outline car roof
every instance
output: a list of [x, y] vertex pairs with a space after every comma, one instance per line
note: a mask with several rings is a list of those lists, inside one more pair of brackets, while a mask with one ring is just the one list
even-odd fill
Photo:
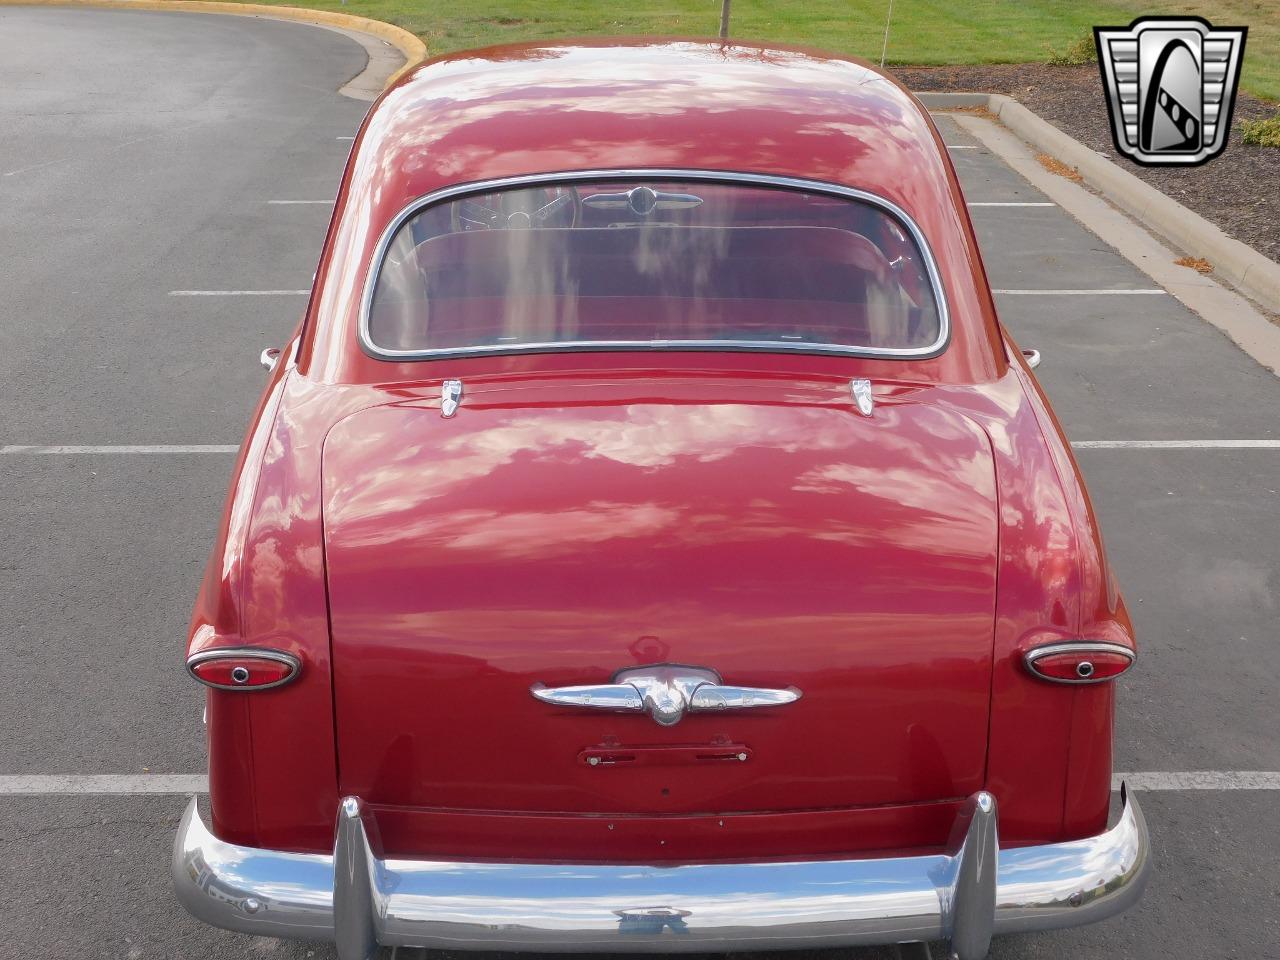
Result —
[[442, 188], [505, 178], [588, 170], [706, 170], [762, 174], [828, 182], [874, 194], [898, 206], [918, 224], [939, 263], [952, 314], [975, 316], [987, 327], [976, 342], [989, 352], [996, 342], [995, 321], [962, 196], [943, 145], [922, 105], [894, 80], [866, 62], [803, 49], [675, 39], [611, 39], [511, 45], [448, 55], [418, 66], [388, 90], [371, 109], [354, 143], [309, 313], [308, 327], [331, 331], [346, 344], [378, 236], [411, 203]]
[[865, 62], [802, 50], [683, 40], [608, 40], [505, 46], [446, 56], [417, 68], [390, 90], [371, 111], [361, 146], [381, 173], [380, 186], [405, 202], [441, 187], [471, 181], [575, 169], [634, 167], [712, 169], [788, 175], [855, 186], [910, 207], [935, 200], [946, 179], [942, 151], [922, 106], [893, 80]]

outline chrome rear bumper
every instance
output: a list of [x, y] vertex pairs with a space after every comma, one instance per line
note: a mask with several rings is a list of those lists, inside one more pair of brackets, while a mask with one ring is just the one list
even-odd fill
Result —
[[958, 960], [981, 960], [993, 934], [1047, 929], [1089, 923], [1123, 911], [1140, 897], [1149, 871], [1149, 837], [1138, 803], [1122, 788], [1122, 813], [1116, 825], [1098, 836], [1071, 842], [998, 850], [995, 798], [984, 792], [970, 798], [956, 825], [949, 854], [875, 859], [653, 866], [534, 864], [378, 859], [370, 845], [360, 802], [352, 797], [341, 802], [334, 856], [277, 852], [226, 844], [208, 833], [193, 799], [181, 821], [171, 866], [179, 899], [193, 915], [215, 926], [259, 935], [335, 941], [341, 960], [365, 960], [379, 944], [451, 949], [672, 953], [845, 946], [949, 939]]

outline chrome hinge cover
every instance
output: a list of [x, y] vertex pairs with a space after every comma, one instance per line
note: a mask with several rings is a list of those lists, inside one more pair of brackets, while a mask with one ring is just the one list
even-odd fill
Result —
[[851, 394], [858, 410], [863, 416], [871, 416], [874, 408], [874, 401], [871, 380], [858, 378], [851, 381]]
[[456, 379], [444, 380], [441, 389], [441, 416], [447, 418], [454, 416], [457, 411], [463, 391], [463, 381]]

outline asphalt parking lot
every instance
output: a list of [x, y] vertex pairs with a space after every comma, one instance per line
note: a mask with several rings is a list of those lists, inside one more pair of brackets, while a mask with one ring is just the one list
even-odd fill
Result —
[[[168, 848], [184, 804], [180, 786], [205, 771], [200, 693], [179, 666], [190, 605], [216, 527], [233, 458], [223, 451], [174, 452], [181, 445], [235, 448], [263, 383], [258, 351], [284, 342], [300, 315], [312, 272], [351, 137], [367, 106], [335, 92], [364, 66], [362, 47], [328, 30], [271, 21], [190, 14], [0, 7], [0, 381], [5, 385], [0, 445], [0, 676], [0, 958], [332, 957], [330, 947], [250, 938], [208, 929], [187, 916], [169, 893]], [[969, 199], [994, 288], [1002, 316], [1022, 346], [1042, 350], [1041, 379], [1078, 451], [1143, 646], [1138, 668], [1121, 686], [1115, 766], [1143, 774], [1153, 788], [1140, 794], [1155, 844], [1156, 873], [1144, 901], [1128, 914], [1091, 928], [997, 940], [993, 958], [1280, 958], [1280, 791], [1231, 788], [1230, 771], [1280, 771], [1275, 690], [1280, 671], [1280, 448], [1196, 444], [1279, 439], [1280, 381], [1130, 265], [944, 115], [938, 118]], [[135, 775], [130, 793], [96, 794], [88, 775]], [[1210, 771], [1203, 790], [1172, 789], [1184, 771]]]

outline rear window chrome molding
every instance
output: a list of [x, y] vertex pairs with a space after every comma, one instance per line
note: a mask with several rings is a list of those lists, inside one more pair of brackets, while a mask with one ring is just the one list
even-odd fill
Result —
[[[603, 169], [558, 172], [470, 182], [436, 190], [410, 202], [384, 229], [374, 250], [364, 282], [358, 324], [358, 340], [362, 351], [380, 361], [397, 362], [546, 353], [603, 352], [749, 352], [835, 356], [855, 358], [917, 360], [932, 359], [945, 351], [951, 339], [951, 318], [946, 293], [931, 246], [914, 220], [898, 205], [873, 193], [833, 183], [766, 174], [669, 168]], [[373, 297], [388, 248], [403, 225], [425, 209], [440, 202], [514, 188], [602, 181], [667, 181], [715, 183], [786, 189], [860, 201], [886, 212], [909, 233], [921, 253], [937, 308], [939, 332], [933, 344], [914, 348], [882, 348], [741, 340], [563, 341], [489, 345], [449, 349], [394, 349], [382, 347], [373, 341], [370, 328]]]

